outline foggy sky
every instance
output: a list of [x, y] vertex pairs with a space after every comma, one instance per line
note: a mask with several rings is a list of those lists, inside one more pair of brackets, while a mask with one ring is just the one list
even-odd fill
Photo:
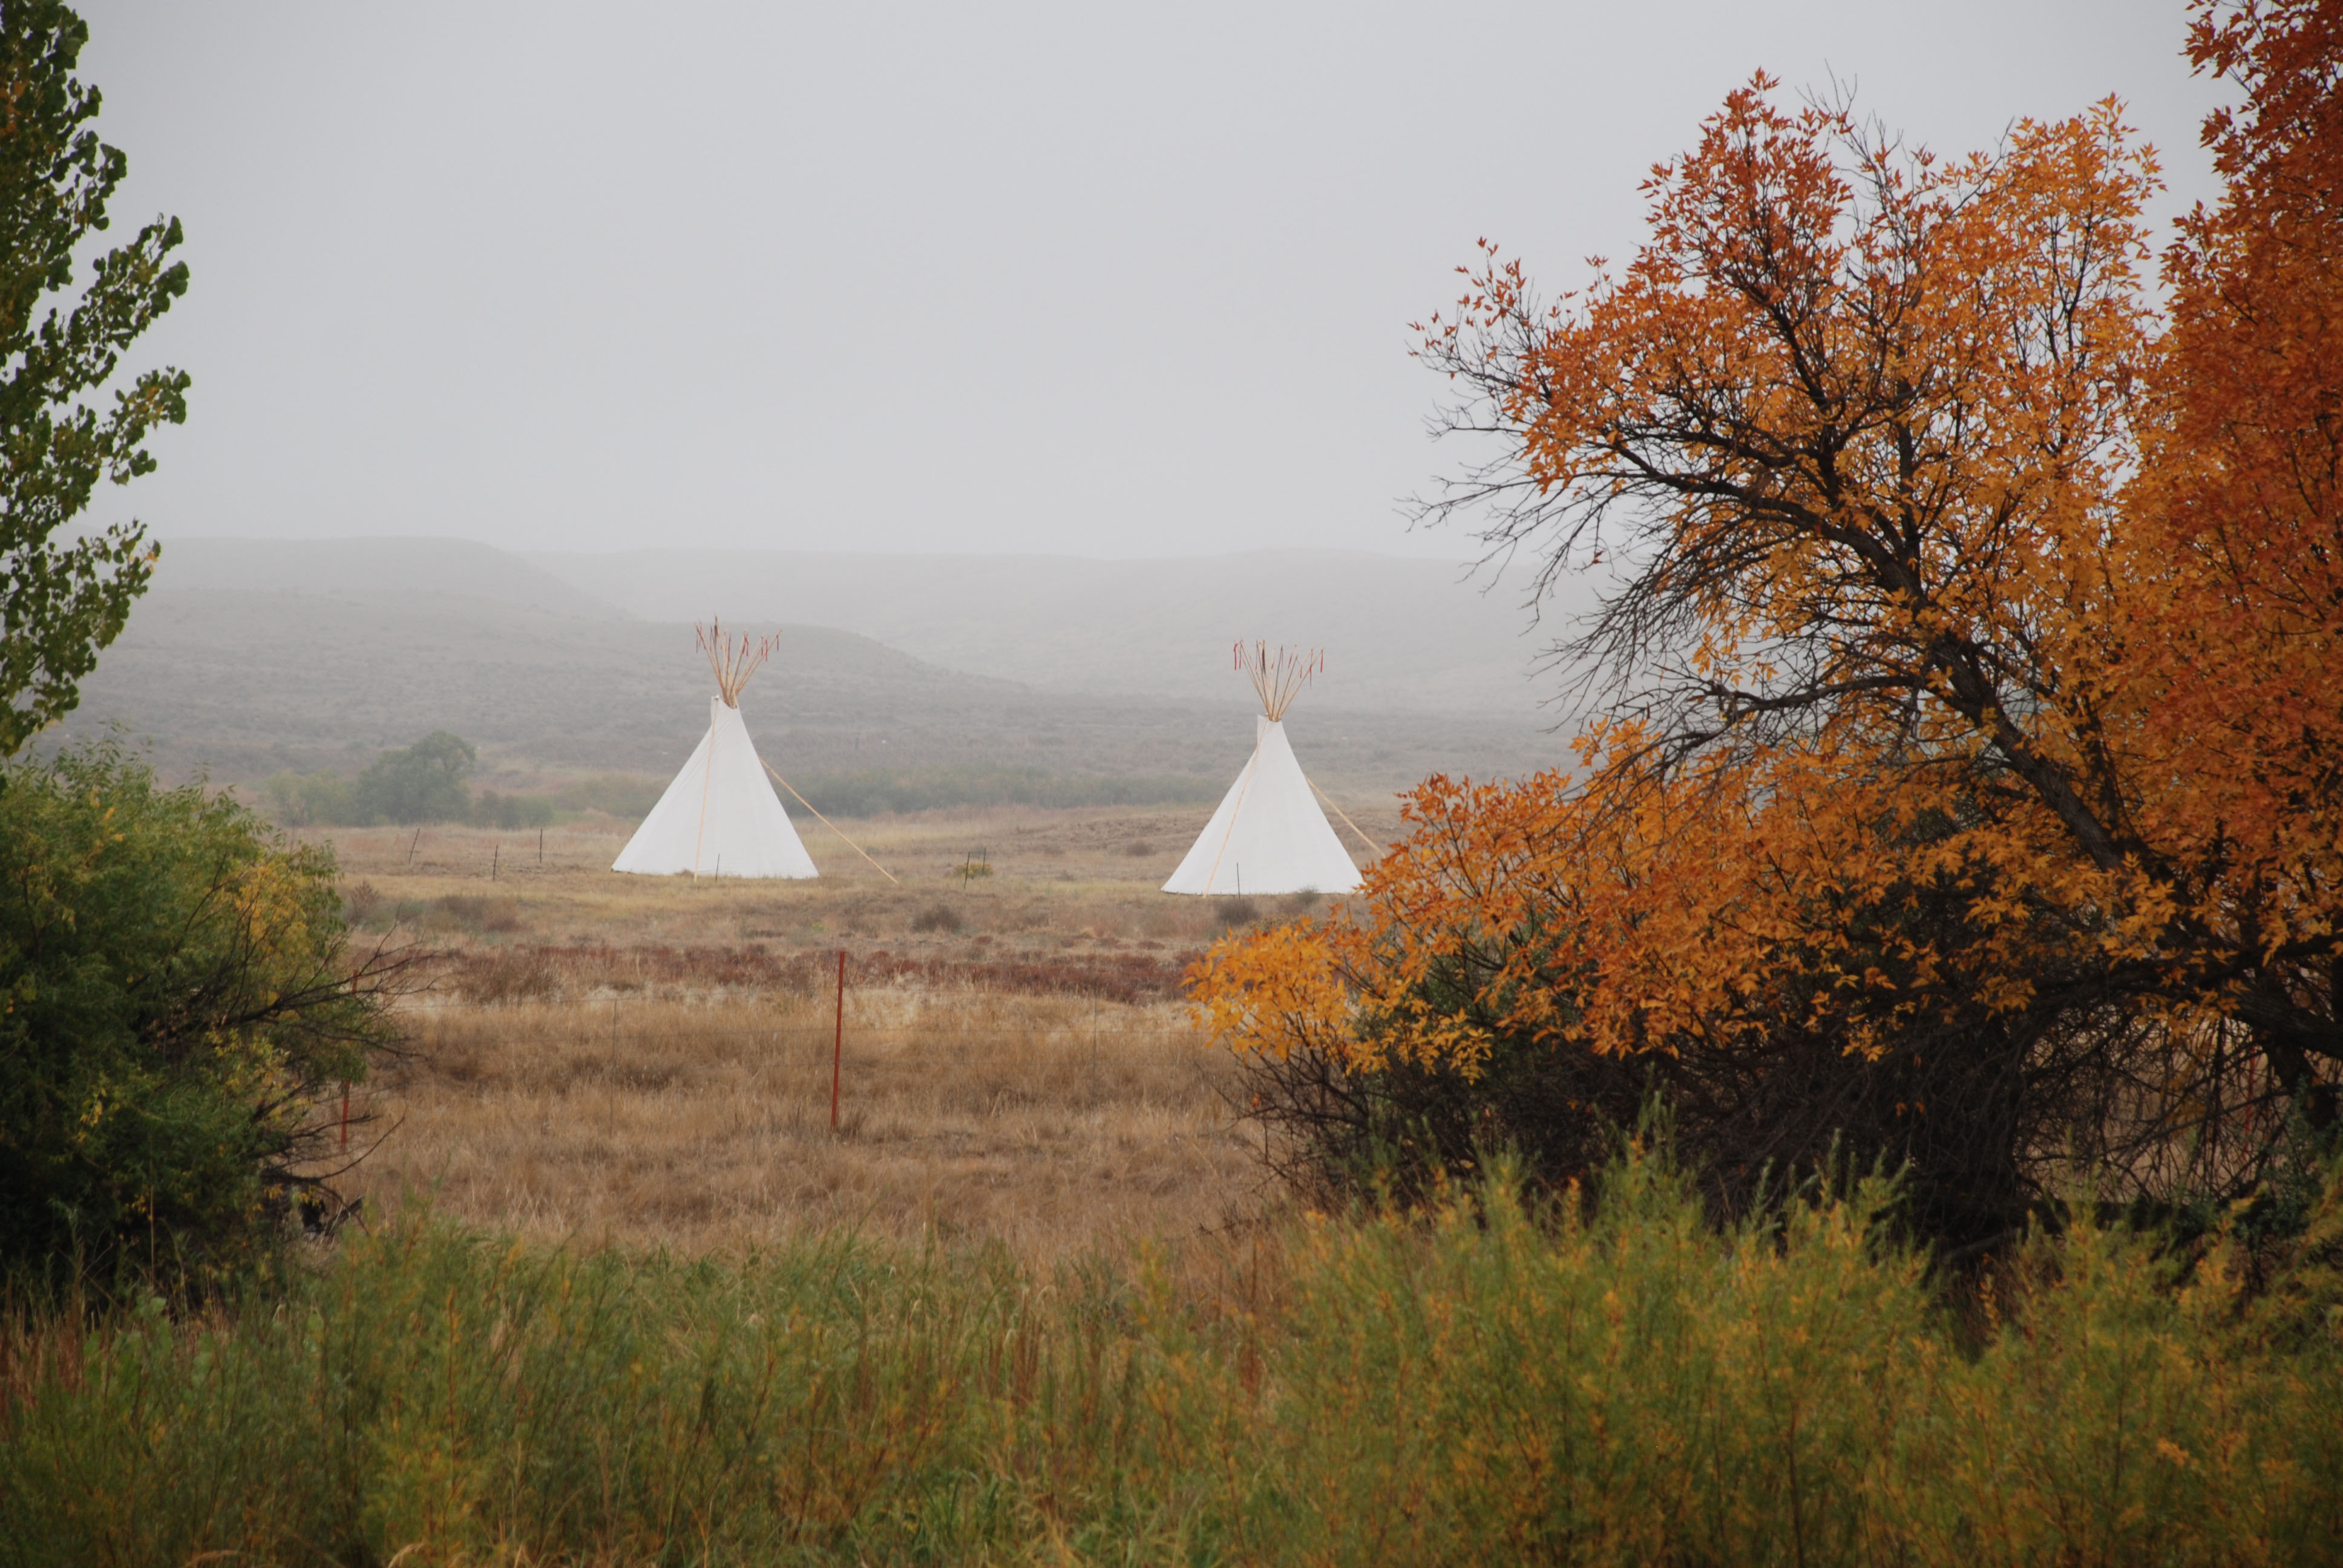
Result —
[[1393, 502], [1456, 464], [1422, 434], [1441, 385], [1409, 359], [1407, 323], [1447, 304], [1481, 235], [1524, 256], [1548, 291], [1579, 283], [1584, 256], [1632, 253], [1648, 166], [1690, 145], [1700, 118], [1761, 65], [1793, 87], [1853, 81], [1860, 106], [1944, 153], [1991, 144], [2017, 116], [2063, 116], [2113, 91], [2166, 158], [2165, 216], [2213, 191], [2196, 125], [2222, 90], [2187, 71], [2181, 6], [2152, 0], [1481, 5], [843, 5], [89, 0], [84, 74], [106, 94], [100, 131], [130, 156], [116, 232], [162, 210], [184, 219], [194, 286], [133, 363], [175, 362], [194, 375], [189, 425], [156, 441], [160, 473], [99, 498], [95, 522], [136, 515], [159, 535], [456, 535], [513, 548], [607, 549], [655, 545], [1156, 555], [1301, 546], [1469, 554], [1454, 537], [1407, 536]]

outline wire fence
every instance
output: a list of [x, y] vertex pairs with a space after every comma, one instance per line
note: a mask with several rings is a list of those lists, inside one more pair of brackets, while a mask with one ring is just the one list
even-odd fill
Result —
[[[1090, 1044], [1123, 1050], [1144, 1044], [1192, 1052], [1209, 1042], [1176, 1002], [1126, 1003], [1102, 999], [985, 992], [974, 1008], [966, 997], [932, 999], [874, 990], [860, 998], [850, 984], [841, 1010], [833, 995], [722, 996], [697, 999], [625, 994], [485, 1003], [446, 995], [407, 999], [397, 1010], [409, 1043], [421, 1044], [454, 1036], [515, 1048], [768, 1041], [776, 1046], [812, 1043], [898, 1050], [920, 1045], [958, 1050]], [[988, 1010], [1008, 1012], [1009, 1018], [965, 1017]]]

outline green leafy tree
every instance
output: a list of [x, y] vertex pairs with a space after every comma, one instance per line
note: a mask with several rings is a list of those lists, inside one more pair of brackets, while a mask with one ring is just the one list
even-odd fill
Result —
[[146, 768], [104, 746], [0, 773], [0, 1267], [36, 1269], [74, 1254], [101, 1273], [121, 1261], [190, 1270], [234, 1262], [271, 1232], [268, 1193], [314, 1184], [317, 1161], [337, 1151], [325, 1099], [365, 1074], [369, 1054], [390, 1040], [384, 986], [396, 966], [350, 955], [330, 850], [285, 845], [246, 808], [196, 787], [162, 789]]
[[72, 298], [75, 255], [109, 225], [106, 204], [126, 171], [126, 158], [88, 127], [100, 110], [100, 93], [73, 75], [88, 29], [69, 7], [39, 0], [9, 0], [0, 7], [0, 756], [11, 755], [78, 701], [78, 683], [124, 626], [131, 601], [146, 588], [156, 553], [135, 521], [59, 542], [58, 533], [86, 508], [101, 478], [123, 484], [156, 466], [144, 443], [155, 426], [184, 421], [188, 376], [172, 367], [144, 372], [113, 392], [112, 406], [99, 410], [82, 400], [115, 379], [123, 352], [186, 289], [187, 269], [170, 256], [183, 236], [176, 218], [156, 218], [127, 243], [96, 256], [86, 289]]
[[361, 820], [409, 824], [467, 819], [472, 804], [466, 781], [478, 762], [474, 747], [447, 731], [435, 731], [403, 750], [386, 752], [360, 774], [354, 789], [355, 814]]

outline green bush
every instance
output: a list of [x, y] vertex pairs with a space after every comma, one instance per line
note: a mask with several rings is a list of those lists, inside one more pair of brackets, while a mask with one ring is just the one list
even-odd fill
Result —
[[369, 1051], [387, 1038], [377, 970], [352, 975], [332, 857], [323, 849], [285, 846], [246, 808], [196, 788], [162, 789], [145, 767], [104, 746], [0, 771], [0, 1267], [42, 1272], [74, 1256], [102, 1273], [131, 1260], [185, 1271], [235, 1263], [266, 1230], [266, 1199], [318, 1140], [314, 1103], [330, 1086], [364, 1078]]
[[[0, 1327], [0, 1563], [1720, 1563], [1973, 1568], [1998, 1563], [2330, 1564], [2343, 1513], [2343, 1352], [2334, 1281], [2302, 1263], [2256, 1297], [2218, 1247], [2182, 1272], [2147, 1239], [2092, 1229], [2035, 1242], [1995, 1319], [1955, 1318], [1932, 1298], [1916, 1258], [1878, 1243], [1879, 1188], [1719, 1233], [1667, 1162], [1637, 1154], [1602, 1174], [1599, 1202], [1525, 1206], [1501, 1175], [1408, 1217], [1310, 1219], [1215, 1251], [1033, 1273], [1001, 1250], [903, 1249], [820, 1234], [740, 1261], [508, 1246], [417, 1216], [208, 1321], [174, 1326], [157, 1306], [91, 1333], [78, 1322]], [[2338, 1241], [2331, 1202], [2308, 1233]]]
[[469, 819], [481, 826], [509, 829], [541, 828], [550, 825], [555, 818], [552, 799], [541, 796], [501, 795], [494, 791], [484, 790], [472, 801]]
[[466, 779], [478, 763], [474, 747], [447, 731], [436, 731], [402, 750], [386, 752], [359, 775], [353, 790], [354, 817], [359, 822], [385, 822], [403, 825], [468, 819], [471, 804]]

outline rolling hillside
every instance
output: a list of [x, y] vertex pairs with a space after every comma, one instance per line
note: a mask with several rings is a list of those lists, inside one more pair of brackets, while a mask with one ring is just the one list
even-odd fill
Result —
[[1128, 560], [1029, 556], [916, 556], [711, 550], [530, 554], [527, 559], [566, 585], [650, 619], [691, 620], [713, 612], [840, 627], [950, 668], [1051, 687], [1217, 701], [1228, 689], [1232, 640], [1257, 637], [1326, 648], [1322, 700], [1347, 707], [1487, 713], [1542, 721], [1537, 699], [1553, 688], [1531, 678], [1539, 655], [1586, 593], [1578, 586], [1536, 627], [1520, 605], [1522, 578], [1494, 582], [1445, 561], [1327, 550]]
[[[504, 552], [447, 541], [378, 541], [282, 546], [247, 540], [167, 544], [156, 584], [101, 664], [61, 735], [87, 735], [118, 725], [174, 775], [202, 770], [221, 782], [254, 779], [283, 769], [355, 770], [381, 750], [444, 727], [473, 741], [507, 788], [543, 775], [670, 771], [703, 729], [710, 684], [686, 623], [639, 619]], [[1250, 694], [1227, 670], [1212, 701], [1046, 689], [944, 668], [850, 631], [792, 624], [773, 665], [750, 687], [742, 706], [761, 749], [786, 772], [980, 764], [1036, 768], [1056, 775], [1229, 775], [1251, 744]], [[1306, 765], [1328, 784], [1383, 790], [1440, 769], [1483, 775], [1526, 770], [1559, 756], [1562, 748], [1532, 721], [1485, 714], [1383, 710], [1338, 703], [1334, 682], [1297, 709], [1292, 729]]]

